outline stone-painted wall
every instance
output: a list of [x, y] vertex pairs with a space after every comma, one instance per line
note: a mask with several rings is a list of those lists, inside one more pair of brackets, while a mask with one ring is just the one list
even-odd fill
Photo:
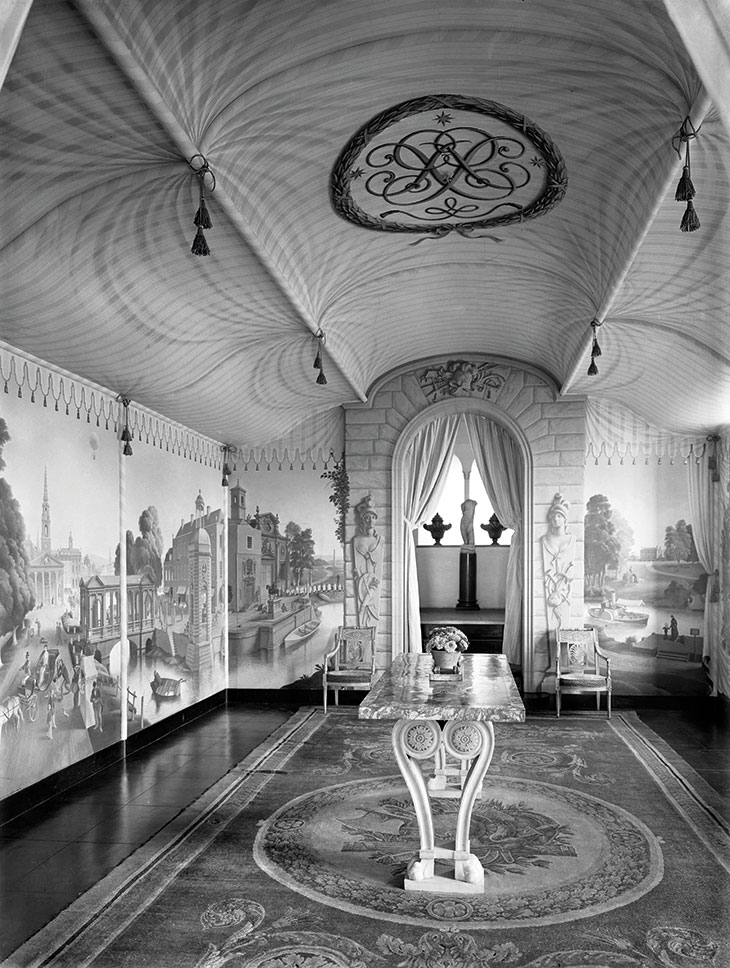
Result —
[[[532, 627], [525, 665], [527, 692], [550, 688], [544, 677], [550, 666], [540, 538], [547, 528], [546, 514], [556, 492], [561, 492], [570, 505], [568, 528], [576, 537], [576, 558], [572, 588], [573, 614], [582, 625], [583, 601], [583, 489], [585, 446], [585, 402], [583, 398], [560, 398], [548, 378], [538, 372], [472, 355], [466, 365], [491, 373], [491, 381], [425, 379], [441, 370], [459, 376], [459, 367], [445, 357], [390, 375], [374, 387], [366, 403], [347, 405], [345, 427], [346, 465], [350, 480], [352, 506], [368, 493], [378, 514], [377, 527], [385, 539], [378, 640], [378, 665], [386, 667], [393, 652], [393, 617], [392, 491], [393, 457], [397, 442], [410, 423], [432, 407], [436, 415], [452, 404], [455, 410], [486, 408], [521, 440], [529, 480], [532, 559], [531, 580], [525, 592], [531, 596]], [[346, 622], [355, 622], [350, 541], [354, 533], [354, 517], [348, 516], [346, 551]]]

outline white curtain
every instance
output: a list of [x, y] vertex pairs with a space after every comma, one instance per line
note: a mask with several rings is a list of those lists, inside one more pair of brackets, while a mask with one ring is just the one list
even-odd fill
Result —
[[712, 696], [719, 692], [730, 696], [730, 658], [722, 643], [722, 612], [721, 579], [727, 580], [727, 576], [722, 575], [722, 541], [728, 480], [728, 464], [724, 448], [718, 447], [717, 454], [711, 454], [716, 462], [714, 471], [710, 466], [709, 455], [698, 461], [690, 460], [687, 465], [691, 519], [695, 544], [701, 564], [708, 575], [705, 600], [703, 648], [703, 659], [712, 683]]
[[417, 652], [422, 651], [419, 594], [416, 564], [415, 543], [413, 533], [422, 519], [427, 518], [434, 498], [438, 497], [444, 486], [452, 457], [460, 420], [460, 414], [453, 414], [436, 419], [419, 431], [407, 450], [402, 466], [404, 564], [405, 608], [404, 651]]
[[522, 604], [523, 582], [522, 570], [523, 498], [523, 467], [521, 455], [513, 439], [502, 426], [476, 414], [469, 413], [464, 415], [469, 438], [479, 473], [485, 485], [485, 489], [496, 514], [503, 526], [514, 530], [508, 556], [503, 651], [512, 665], [522, 665]]

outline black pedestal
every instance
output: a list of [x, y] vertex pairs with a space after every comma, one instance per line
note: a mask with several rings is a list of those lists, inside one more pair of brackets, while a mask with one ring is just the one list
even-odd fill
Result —
[[480, 607], [476, 598], [477, 556], [476, 551], [469, 551], [461, 550], [459, 558], [459, 598], [456, 604], [456, 608], [461, 609], [478, 610]]

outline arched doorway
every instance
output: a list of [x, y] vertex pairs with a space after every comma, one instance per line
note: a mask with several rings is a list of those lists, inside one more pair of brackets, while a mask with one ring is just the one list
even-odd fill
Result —
[[490, 401], [470, 398], [452, 398], [431, 405], [412, 418], [403, 429], [394, 449], [391, 469], [392, 575], [392, 596], [391, 639], [393, 656], [409, 648], [413, 636], [414, 604], [411, 600], [412, 582], [407, 557], [410, 552], [408, 533], [409, 526], [406, 522], [404, 488], [406, 475], [404, 463], [410, 447], [418, 434], [431, 423], [462, 414], [474, 414], [497, 424], [505, 430], [512, 439], [522, 459], [522, 502], [523, 516], [521, 532], [522, 567], [522, 628], [521, 663], [524, 676], [529, 677], [532, 671], [532, 603], [531, 586], [533, 569], [532, 552], [532, 515], [533, 465], [530, 447], [523, 431], [513, 419]]

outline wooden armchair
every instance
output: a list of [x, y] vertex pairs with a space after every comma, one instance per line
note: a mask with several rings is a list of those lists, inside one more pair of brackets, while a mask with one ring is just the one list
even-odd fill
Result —
[[[610, 659], [599, 646], [596, 629], [563, 629], [558, 631], [558, 643], [556, 663], [556, 715], [560, 717], [562, 694], [573, 694], [596, 693], [596, 708], [600, 711], [600, 698], [602, 693], [606, 693], [608, 718], [611, 719], [611, 693], [612, 689], [610, 665]], [[601, 669], [605, 663], [605, 674]]]
[[334, 647], [325, 656], [323, 672], [323, 700], [324, 712], [327, 712], [328, 689], [332, 689], [334, 693], [335, 705], [338, 705], [339, 689], [356, 689], [369, 691], [373, 683], [375, 671], [375, 627], [351, 627], [341, 626], [336, 630]]

